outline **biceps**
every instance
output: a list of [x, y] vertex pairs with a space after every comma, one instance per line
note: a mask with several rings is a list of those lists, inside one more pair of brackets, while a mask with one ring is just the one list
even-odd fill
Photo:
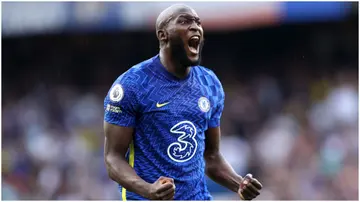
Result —
[[114, 154], [125, 156], [130, 144], [133, 137], [133, 135], [134, 129], [132, 128], [127, 127], [123, 127], [104, 122], [105, 143], [105, 155]]
[[211, 156], [219, 153], [219, 149], [220, 137], [221, 136], [220, 132], [220, 128], [218, 127], [214, 128], [210, 128], [206, 131], [205, 146], [205, 154], [204, 152], [205, 157]]

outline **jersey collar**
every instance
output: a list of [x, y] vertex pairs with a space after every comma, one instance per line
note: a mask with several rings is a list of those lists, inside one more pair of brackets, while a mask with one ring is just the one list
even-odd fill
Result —
[[158, 54], [154, 57], [153, 58], [153, 63], [155, 67], [156, 71], [168, 79], [173, 81], [180, 82], [185, 82], [191, 78], [193, 73], [193, 67], [190, 68], [190, 72], [189, 72], [188, 76], [182, 79], [179, 78], [175, 76], [166, 70], [166, 69], [161, 62], [159, 54]]

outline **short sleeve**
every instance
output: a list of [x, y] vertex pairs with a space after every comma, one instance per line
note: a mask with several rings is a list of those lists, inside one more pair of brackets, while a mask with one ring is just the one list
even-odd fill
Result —
[[218, 81], [216, 87], [217, 91], [217, 95], [215, 101], [216, 103], [214, 109], [211, 114], [210, 120], [208, 124], [208, 127], [211, 128], [215, 128], [220, 126], [220, 121], [224, 107], [225, 95], [224, 91], [220, 82], [221, 81]]
[[104, 121], [116, 125], [124, 127], [135, 127], [138, 101], [137, 103], [137, 93], [135, 84], [132, 82], [131, 78], [120, 76], [114, 83], [110, 89], [104, 101], [104, 111], [105, 109], [104, 117]]

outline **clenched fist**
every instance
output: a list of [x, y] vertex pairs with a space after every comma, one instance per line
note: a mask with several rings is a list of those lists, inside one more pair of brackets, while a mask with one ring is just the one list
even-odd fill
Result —
[[262, 184], [256, 179], [252, 177], [252, 174], [247, 174], [243, 179], [243, 180], [240, 185], [238, 192], [239, 195], [242, 200], [251, 200], [255, 198], [260, 194], [260, 190], [262, 189]]
[[159, 179], [152, 184], [151, 185], [149, 191], [148, 198], [152, 200], [173, 200], [175, 193], [175, 186], [173, 178], [161, 177]]

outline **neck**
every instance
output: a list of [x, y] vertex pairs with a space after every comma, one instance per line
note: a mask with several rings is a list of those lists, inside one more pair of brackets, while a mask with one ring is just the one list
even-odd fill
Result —
[[169, 72], [178, 78], [182, 79], [186, 77], [187, 77], [190, 72], [190, 68], [192, 67], [185, 67], [182, 65], [172, 57], [172, 55], [162, 49], [160, 49], [160, 54], [159, 52], [160, 58], [160, 60], [162, 64], [166, 69]]

